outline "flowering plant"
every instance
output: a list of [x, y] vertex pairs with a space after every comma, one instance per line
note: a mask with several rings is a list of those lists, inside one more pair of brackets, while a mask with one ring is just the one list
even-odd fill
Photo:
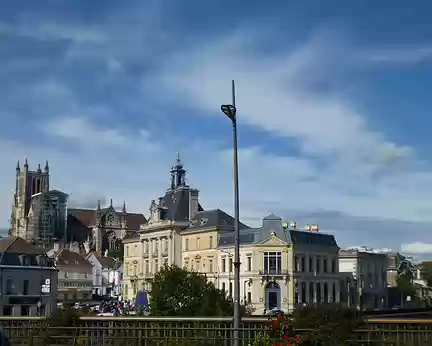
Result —
[[256, 346], [290, 346], [299, 345], [305, 342], [305, 337], [300, 335], [296, 333], [292, 325], [292, 321], [290, 317], [286, 316], [282, 311], [277, 317], [269, 319], [265, 326], [265, 331], [259, 335], [256, 341], [251, 345]]

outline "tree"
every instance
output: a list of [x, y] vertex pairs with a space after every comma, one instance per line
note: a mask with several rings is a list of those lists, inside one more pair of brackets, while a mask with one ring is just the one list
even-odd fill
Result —
[[174, 265], [170, 267], [165, 266], [157, 273], [151, 283], [150, 298], [149, 304], [150, 308], [150, 314], [158, 316], [228, 316], [232, 314], [232, 304], [230, 300], [226, 299], [222, 291], [218, 290], [212, 283], [207, 281], [205, 277], [195, 272], [191, 272]]
[[432, 287], [432, 261], [426, 261], [421, 264], [421, 275], [422, 279], [426, 281], [427, 285], [430, 287]]
[[397, 288], [400, 293], [403, 300], [408, 296], [414, 297], [416, 295], [416, 291], [411, 281], [408, 277], [404, 276], [398, 276], [396, 281], [397, 285]]

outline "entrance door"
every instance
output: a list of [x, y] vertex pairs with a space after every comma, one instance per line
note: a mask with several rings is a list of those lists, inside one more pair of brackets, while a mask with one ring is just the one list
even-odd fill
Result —
[[280, 310], [281, 297], [281, 293], [279, 285], [277, 283], [271, 282], [266, 287], [266, 310], [269, 311], [275, 309]]

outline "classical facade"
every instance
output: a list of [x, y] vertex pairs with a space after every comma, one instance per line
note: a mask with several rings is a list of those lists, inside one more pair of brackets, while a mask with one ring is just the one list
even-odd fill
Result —
[[120, 252], [121, 245], [121, 240], [129, 233], [137, 232], [142, 224], [145, 224], [147, 221], [143, 214], [131, 213], [127, 213], [126, 206], [124, 202], [121, 211], [117, 211], [113, 206], [112, 199], [110, 206], [102, 209], [99, 201], [96, 209], [68, 209], [67, 227], [68, 241], [76, 241], [80, 243], [86, 242], [87, 252], [94, 251], [101, 254], [108, 250], [110, 254]]
[[360, 248], [354, 249], [341, 250], [339, 254], [339, 269], [341, 273], [346, 275], [341, 280], [343, 300], [351, 307], [356, 307], [360, 309], [368, 309], [383, 308], [387, 306], [387, 268], [388, 264], [386, 254], [372, 252], [365, 249]]
[[14, 198], [11, 217], [10, 235], [20, 237], [38, 246], [47, 247], [58, 239], [64, 239], [66, 232], [66, 208], [68, 195], [58, 190], [50, 190], [50, 178], [48, 161], [42, 171], [40, 164], [36, 171], [31, 171], [26, 160], [22, 171], [18, 162], [16, 169], [16, 180]]
[[[333, 235], [318, 233], [318, 229], [304, 231], [296, 229], [295, 223], [291, 229], [284, 229], [281, 218], [272, 214], [264, 218], [260, 228], [243, 229], [240, 236], [241, 252], [241, 276], [240, 295], [243, 302], [248, 301], [254, 308], [257, 315], [273, 309], [280, 309], [286, 311], [291, 311], [297, 306], [312, 304], [339, 302], [339, 287], [340, 277], [338, 269], [338, 253], [339, 249]], [[231, 231], [220, 235], [216, 282], [217, 287], [225, 291], [228, 296], [233, 296], [233, 283], [234, 275], [233, 266], [234, 244], [234, 235]]]
[[[218, 283], [217, 280], [219, 271], [218, 263], [219, 245], [219, 235], [229, 232], [233, 232], [234, 228], [234, 218], [218, 208], [213, 210], [207, 210], [198, 212], [192, 219], [188, 227], [181, 231], [182, 243], [182, 247], [181, 254], [183, 267], [192, 271], [196, 271], [205, 275], [208, 280], [214, 282], [217, 287]], [[241, 229], [248, 229], [249, 227], [240, 222]]]
[[189, 227], [190, 222], [198, 212], [202, 210], [198, 200], [199, 191], [186, 184], [186, 171], [178, 156], [176, 164], [172, 168], [170, 185], [163, 197], [151, 201], [148, 222], [140, 227], [139, 232], [124, 239], [124, 294], [126, 298], [133, 299], [139, 289], [149, 289], [148, 282], [163, 265], [182, 265], [181, 250], [182, 242], [181, 231]]

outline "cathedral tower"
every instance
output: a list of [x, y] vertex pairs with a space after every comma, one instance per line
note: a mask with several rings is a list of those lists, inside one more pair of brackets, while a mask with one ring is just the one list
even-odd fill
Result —
[[39, 193], [48, 192], [49, 190], [49, 166], [47, 160], [43, 171], [39, 163], [37, 170], [33, 171], [29, 170], [29, 166], [26, 158], [22, 171], [19, 162], [17, 164], [16, 169], [14, 201], [12, 208], [11, 223], [10, 235], [14, 236], [18, 236], [26, 239], [28, 226], [28, 216], [30, 208], [32, 196]]

